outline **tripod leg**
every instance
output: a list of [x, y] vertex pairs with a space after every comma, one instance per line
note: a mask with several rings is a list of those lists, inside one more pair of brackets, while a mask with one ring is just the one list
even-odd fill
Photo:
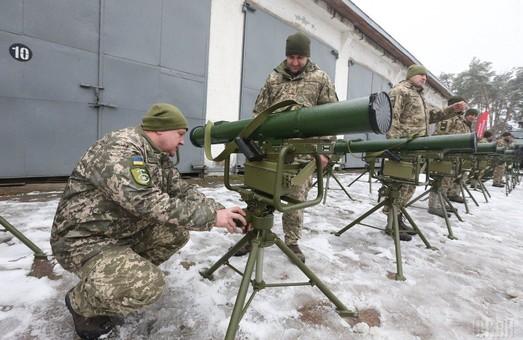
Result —
[[327, 197], [328, 193], [330, 178], [332, 175], [333, 177], [332, 171], [332, 167], [328, 172], [326, 178], [326, 182], [324, 191], [324, 195], [323, 204], [326, 204]]
[[25, 245], [33, 251], [34, 253], [35, 258], [46, 259], [47, 259], [47, 257], [44, 252], [21, 232], [2, 217], [0, 215], [0, 224], [9, 232], [18, 239]]
[[312, 284], [317, 286], [328, 299], [336, 306], [338, 314], [342, 316], [357, 316], [357, 312], [349, 310], [330, 290], [304, 263], [300, 261], [296, 255], [288, 247], [282, 240], [275, 236], [274, 237], [274, 243], [280, 248], [282, 252], [286, 254], [293, 263], [308, 277]]
[[[479, 205], [477, 201], [468, 188], [464, 183], [461, 183], [462, 190], [464, 189], [468, 194], [469, 196], [473, 201], [478, 208], [479, 206]], [[464, 195], [463, 192], [462, 194]]]
[[393, 204], [388, 213], [389, 215], [389, 224], [392, 216], [392, 226], [395, 248], [396, 260], [397, 272], [395, 278], [397, 280], [405, 281], [405, 278], [403, 272], [402, 264], [401, 249], [399, 235], [399, 229], [398, 214], [397, 207]]
[[[460, 189], [463, 199], [464, 202], [463, 202], [465, 206], [466, 214], [470, 214], [470, 213], [467, 201], [465, 194], [464, 187], [461, 181], [459, 183]], [[476, 203], [477, 205], [477, 202]]]
[[255, 238], [254, 237], [255, 230], [249, 232], [241, 239], [224, 255], [212, 266], [208, 269], [200, 273], [203, 277], [208, 279], [212, 279], [212, 274], [220, 267], [228, 261], [230, 257], [231, 257], [246, 244], [248, 243], [251, 238]]
[[260, 242], [257, 240], [252, 243], [252, 249], [249, 255], [243, 276], [237, 296], [233, 310], [227, 330], [225, 338], [227, 340], [234, 340], [239, 324], [244, 313], [244, 309], [245, 301], [249, 286], [251, 278], [258, 256]]
[[450, 222], [447, 215], [447, 211], [445, 205], [445, 201], [441, 192], [437, 191], [439, 201], [443, 211], [444, 215], [445, 222], [448, 230], [448, 236], [446, 236], [450, 239], [458, 239], [454, 236]]
[[352, 227], [357, 224], [370, 215], [379, 209], [386, 204], [387, 200], [388, 199], [385, 199], [359, 217], [348, 225], [343, 228], [340, 230], [334, 233], [335, 236], [339, 236]]
[[480, 184], [483, 189], [487, 194], [489, 198], [491, 198], [491, 194], [490, 193], [486, 187], [483, 183], [483, 182], [480, 181]]
[[442, 194], [442, 197], [447, 204], [450, 207], [452, 211], [458, 219], [460, 222], [464, 222], [460, 215], [459, 215], [458, 211], [446, 196]]
[[412, 218], [407, 212], [405, 208], [401, 207], [400, 206], [400, 210], [420, 237], [426, 246], [426, 247], [430, 249], [434, 250], [437, 248], [432, 247], [429, 242], [419, 228]]
[[331, 174], [332, 177], [337, 183], [340, 187], [345, 193], [349, 198], [350, 199], [353, 201], [355, 201], [351, 196], [349, 193], [344, 187], [337, 177], [337, 176], [334, 175], [334, 173]]
[[[484, 189], [484, 187], [480, 180], [476, 180], [476, 182], [475, 182], [479, 187], [480, 190], [484, 197], [486, 203], [488, 203], [488, 200], [487, 195]], [[480, 184], [477, 184], [478, 183]]]
[[419, 200], [430, 193], [431, 189], [428, 189], [417, 197], [412, 200], [405, 205], [405, 207], [407, 207], [411, 205]]
[[346, 186], [349, 187], [352, 185], [361, 178], [364, 174], [368, 172], [368, 170], [367, 170], [363, 172], [359, 175], [359, 176]]

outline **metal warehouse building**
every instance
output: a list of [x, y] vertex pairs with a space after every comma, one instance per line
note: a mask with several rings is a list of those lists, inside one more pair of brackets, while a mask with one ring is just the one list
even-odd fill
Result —
[[[405, 77], [407, 66], [419, 61], [353, 4], [346, 0], [104, 0], [9, 0], [0, 2], [0, 115], [0, 179], [38, 177], [68, 176], [74, 165], [89, 145], [109, 131], [138, 124], [145, 111], [153, 102], [169, 102], [179, 106], [188, 118], [191, 127], [204, 124], [206, 120], [234, 120], [249, 117], [258, 92], [272, 68], [284, 59], [285, 37], [300, 29], [312, 37], [312, 59], [334, 79], [339, 99], [347, 99], [365, 96], [377, 91], [387, 91], [391, 86]], [[212, 169], [220, 166], [204, 159], [203, 151], [187, 143], [181, 150], [180, 172], [199, 172], [205, 166]], [[428, 101], [441, 107], [450, 93], [434, 76], [430, 75]], [[359, 138], [378, 138], [360, 134]]]

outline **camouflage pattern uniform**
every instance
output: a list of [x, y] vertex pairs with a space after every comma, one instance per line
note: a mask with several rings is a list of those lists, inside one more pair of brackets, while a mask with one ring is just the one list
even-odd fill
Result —
[[[504, 162], [498, 164], [494, 167], [493, 176], [493, 184], [499, 186], [503, 185], [503, 178], [505, 174], [505, 166], [506, 166]], [[510, 144], [502, 137], [496, 140], [496, 145], [499, 147], [506, 147]]]
[[[459, 115], [452, 118], [438, 122], [435, 129], [434, 135], [445, 135], [469, 133], [472, 133], [472, 126], [469, 122], [465, 120], [464, 113], [460, 111]], [[444, 177], [441, 185], [442, 191], [446, 196], [451, 197], [461, 196], [461, 189], [459, 184], [455, 183], [453, 177]], [[432, 192], [429, 195], [429, 208], [437, 209], [441, 209], [441, 206], [436, 194]]]
[[[256, 115], [262, 112], [272, 105], [285, 100], [293, 100], [298, 103], [289, 109], [299, 109], [303, 107], [309, 107], [338, 101], [334, 86], [328, 75], [324, 72], [315, 64], [309, 60], [305, 66], [302, 72], [294, 76], [287, 71], [285, 60], [272, 71], [268, 77], [256, 100], [253, 112]], [[296, 210], [282, 214], [282, 221], [286, 244], [294, 246], [301, 237], [301, 232], [303, 224], [303, 210]], [[311, 187], [312, 183], [311, 178], [304, 185], [292, 187], [289, 196], [295, 199], [301, 200], [305, 200]], [[284, 108], [279, 111], [288, 110], [289, 108]]]
[[[438, 122], [442, 120], [449, 119], [457, 114], [451, 109], [447, 109], [443, 111], [427, 104], [423, 96], [423, 88], [418, 87], [407, 80], [403, 80], [390, 90], [389, 95], [391, 102], [393, 115], [391, 128], [387, 134], [387, 139], [412, 137], [413, 135], [422, 136], [429, 136], [429, 124]], [[415, 185], [401, 185], [400, 189], [399, 204], [403, 207], [412, 197], [416, 189]], [[386, 208], [383, 212], [387, 212]]]
[[214, 224], [217, 209], [223, 209], [222, 205], [206, 197], [193, 186], [183, 182], [167, 153], [157, 150], [140, 127], [124, 129], [110, 133], [91, 146], [80, 160], [70, 177], [56, 212], [51, 234], [51, 244], [54, 256], [63, 268], [78, 275], [80, 282], [72, 291], [70, 298], [73, 309], [79, 314], [86, 317], [101, 315], [125, 315], [155, 301], [160, 295], [164, 286], [163, 274], [157, 266], [166, 260], [187, 243], [189, 236], [188, 230], [209, 230]]

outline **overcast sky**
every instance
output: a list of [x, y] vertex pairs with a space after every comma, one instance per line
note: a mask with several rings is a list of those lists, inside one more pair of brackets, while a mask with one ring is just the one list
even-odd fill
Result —
[[493, 69], [498, 73], [508, 71], [514, 67], [523, 66], [523, 0], [517, 0], [395, 0], [351, 0], [433, 73], [438, 77], [441, 72], [456, 73], [466, 70], [473, 57], [492, 62]]

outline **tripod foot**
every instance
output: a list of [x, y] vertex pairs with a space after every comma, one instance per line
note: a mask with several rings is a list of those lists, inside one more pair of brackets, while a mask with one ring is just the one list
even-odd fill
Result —
[[448, 235], [447, 237], [452, 240], [458, 240], [458, 238], [453, 235]]
[[358, 315], [358, 311], [342, 310], [336, 309], [336, 311], [340, 316], [345, 317], [357, 317]]
[[209, 280], [214, 281], [214, 277], [213, 277], [212, 273], [209, 273], [209, 268], [205, 267], [207, 268], [203, 268], [199, 273], [202, 277]]

